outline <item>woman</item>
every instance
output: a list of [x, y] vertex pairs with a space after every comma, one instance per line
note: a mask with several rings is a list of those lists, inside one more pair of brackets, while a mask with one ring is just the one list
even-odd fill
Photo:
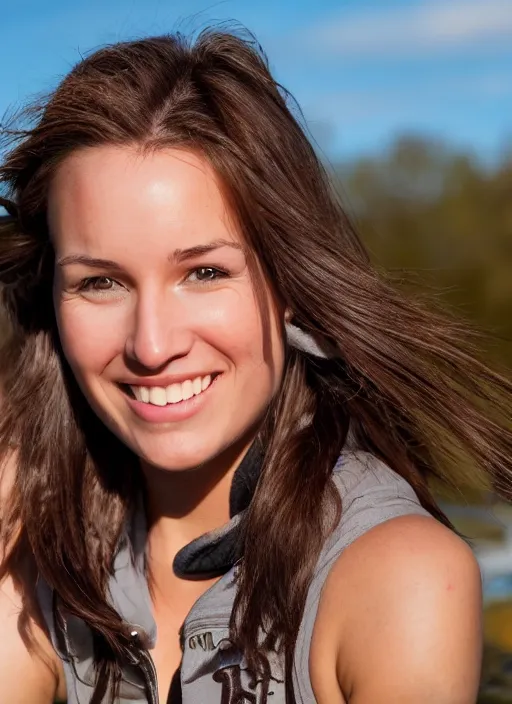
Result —
[[480, 575], [469, 547], [453, 533], [430, 493], [428, 481], [435, 476], [458, 484], [454, 466], [463, 461], [487, 474], [506, 497], [510, 493], [510, 383], [480, 364], [461, 341], [464, 328], [404, 299], [370, 266], [366, 253], [336, 201], [323, 170], [260, 53], [248, 42], [224, 32], [208, 31], [191, 43], [179, 35], [122, 43], [96, 52], [73, 69], [35, 116], [33, 127], [17, 134], [0, 173], [10, 196], [0, 239], [0, 276], [14, 332], [2, 355], [4, 405], [0, 428], [4, 474], [2, 631], [0, 692], [2, 701], [49, 704], [55, 695], [76, 702], [269, 702], [467, 704], [476, 700], [480, 662]]

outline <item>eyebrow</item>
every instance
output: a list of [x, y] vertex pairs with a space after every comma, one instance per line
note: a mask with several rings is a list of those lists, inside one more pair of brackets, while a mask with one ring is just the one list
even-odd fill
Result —
[[[204, 255], [223, 247], [229, 247], [240, 251], [244, 249], [241, 244], [228, 240], [218, 239], [204, 245], [199, 245], [184, 249], [176, 249], [168, 257], [169, 261], [173, 261], [178, 263]], [[73, 254], [59, 259], [57, 263], [61, 267], [75, 264], [80, 264], [91, 268], [104, 269], [105, 268], [116, 271], [121, 271], [122, 267], [116, 262], [112, 260], [91, 257], [87, 255], [79, 254]]]
[[112, 260], [91, 257], [87, 255], [75, 254], [60, 258], [57, 263], [60, 267], [76, 264], [81, 264], [92, 268], [103, 269], [107, 268], [113, 270], [120, 271], [121, 267], [118, 263]]
[[221, 239], [217, 239], [205, 245], [199, 245], [184, 249], [176, 249], [169, 257], [169, 261], [181, 262], [207, 254], [223, 247], [229, 247], [240, 251], [244, 250], [241, 244], [232, 241]]

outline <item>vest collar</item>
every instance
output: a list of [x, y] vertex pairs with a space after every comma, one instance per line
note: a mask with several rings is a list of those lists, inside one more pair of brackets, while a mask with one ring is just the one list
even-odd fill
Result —
[[[230, 520], [223, 526], [207, 533], [194, 540], [182, 548], [174, 558], [173, 569], [179, 577], [191, 579], [206, 579], [226, 574], [242, 556], [239, 527], [243, 516], [252, 499], [261, 470], [263, 458], [261, 446], [257, 441], [251, 446], [236, 470], [232, 482], [230, 494]], [[156, 625], [152, 615], [150, 594], [146, 574], [146, 552], [147, 530], [145, 511], [141, 500], [132, 515], [114, 560], [113, 571], [109, 584], [110, 600], [114, 608], [143, 640], [148, 648], [153, 648], [156, 640]]]

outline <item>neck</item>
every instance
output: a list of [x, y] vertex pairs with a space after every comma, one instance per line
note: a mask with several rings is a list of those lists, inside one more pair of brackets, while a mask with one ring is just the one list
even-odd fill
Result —
[[193, 540], [225, 524], [230, 518], [230, 492], [234, 473], [248, 449], [252, 441], [245, 438], [234, 445], [214, 459], [196, 468], [181, 471], [163, 470], [150, 465], [142, 465], [146, 481], [146, 504], [148, 523], [148, 557], [152, 563], [165, 563], [171, 565], [176, 553]]

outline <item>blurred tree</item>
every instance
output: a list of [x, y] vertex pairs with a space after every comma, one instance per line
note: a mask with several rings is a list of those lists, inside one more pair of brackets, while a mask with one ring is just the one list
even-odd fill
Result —
[[335, 168], [335, 177], [343, 200], [352, 214], [375, 262], [398, 276], [398, 281], [405, 286], [423, 287], [425, 291], [437, 291], [436, 296], [492, 334], [496, 343], [488, 352], [510, 366], [512, 358], [512, 157], [509, 153], [503, 163], [492, 170], [485, 168], [470, 156], [452, 151], [444, 144], [406, 135], [398, 140], [381, 158], [367, 158]]

